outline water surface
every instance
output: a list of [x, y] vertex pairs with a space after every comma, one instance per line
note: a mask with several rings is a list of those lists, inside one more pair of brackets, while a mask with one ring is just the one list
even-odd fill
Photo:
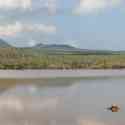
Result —
[[[125, 113], [125, 78], [121, 77], [97, 77], [93, 78], [60, 78], [52, 79], [20, 80], [0, 80], [0, 119], [1, 125], [58, 125], [125, 125], [125, 117], [124, 119]], [[120, 112], [114, 113], [107, 111], [107, 107], [109, 107], [113, 103], [118, 104], [121, 108]]]

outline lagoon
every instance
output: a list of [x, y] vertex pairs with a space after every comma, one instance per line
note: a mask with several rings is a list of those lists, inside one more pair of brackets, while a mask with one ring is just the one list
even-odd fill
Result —
[[[125, 118], [124, 120], [125, 113], [125, 78], [121, 76], [122, 77], [109, 77], [103, 76], [105, 77], [101, 77], [67, 78], [52, 78], [30, 79], [6, 79], [0, 80], [0, 120], [2, 125], [60, 125], [125, 125]], [[120, 106], [121, 110], [117, 113], [113, 113], [107, 110], [107, 107], [114, 103]]]

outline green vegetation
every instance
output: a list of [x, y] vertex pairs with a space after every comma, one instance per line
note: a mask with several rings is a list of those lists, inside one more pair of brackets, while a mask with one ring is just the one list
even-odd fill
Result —
[[108, 54], [101, 52], [78, 52], [71, 52], [64, 51], [66, 52], [60, 51], [49, 51], [42, 49], [24, 48], [15, 48], [10, 47], [6, 48], [0, 48], [0, 69], [114, 69], [125, 68], [125, 54], [124, 52], [114, 53], [106, 53]]

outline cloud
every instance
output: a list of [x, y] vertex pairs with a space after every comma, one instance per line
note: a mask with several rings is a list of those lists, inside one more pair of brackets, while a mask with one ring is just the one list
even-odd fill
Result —
[[14, 36], [18, 33], [27, 32], [39, 32], [43, 33], [50, 34], [56, 33], [56, 26], [52, 25], [40, 24], [25, 24], [18, 22], [17, 22], [14, 24], [0, 25], [0, 35], [3, 36]]
[[31, 27], [32, 30], [37, 29], [39, 31], [46, 33], [55, 33], [56, 31], [56, 27], [53, 25], [49, 25], [41, 24], [37, 24], [39, 25], [35, 25], [32, 27], [31, 25], [32, 29]]
[[123, 0], [80, 0], [79, 4], [75, 10], [74, 13], [77, 14], [89, 13], [94, 12], [100, 10], [102, 10], [108, 8], [113, 8], [119, 6], [121, 3], [122, 5]]
[[0, 0], [0, 8], [3, 9], [17, 9], [18, 8], [27, 9], [31, 8], [32, 4], [32, 0]]
[[74, 47], [81, 47], [79, 45], [79, 41], [77, 40], [69, 40], [65, 43], [68, 44]]
[[28, 43], [28, 45], [32, 47], [33, 46], [35, 46], [37, 42], [35, 40], [31, 39]]
[[56, 13], [57, 7], [57, 0], [40, 0], [40, 6], [41, 8], [46, 10], [50, 13]]

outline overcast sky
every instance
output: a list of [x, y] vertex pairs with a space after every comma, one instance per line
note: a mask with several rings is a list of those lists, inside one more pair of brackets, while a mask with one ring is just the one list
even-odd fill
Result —
[[78, 47], [86, 49], [106, 49], [125, 50], [125, 0], [0, 0], [0, 37], [9, 42], [10, 44], [18, 46], [31, 46], [37, 43], [44, 43], [69, 44]]

